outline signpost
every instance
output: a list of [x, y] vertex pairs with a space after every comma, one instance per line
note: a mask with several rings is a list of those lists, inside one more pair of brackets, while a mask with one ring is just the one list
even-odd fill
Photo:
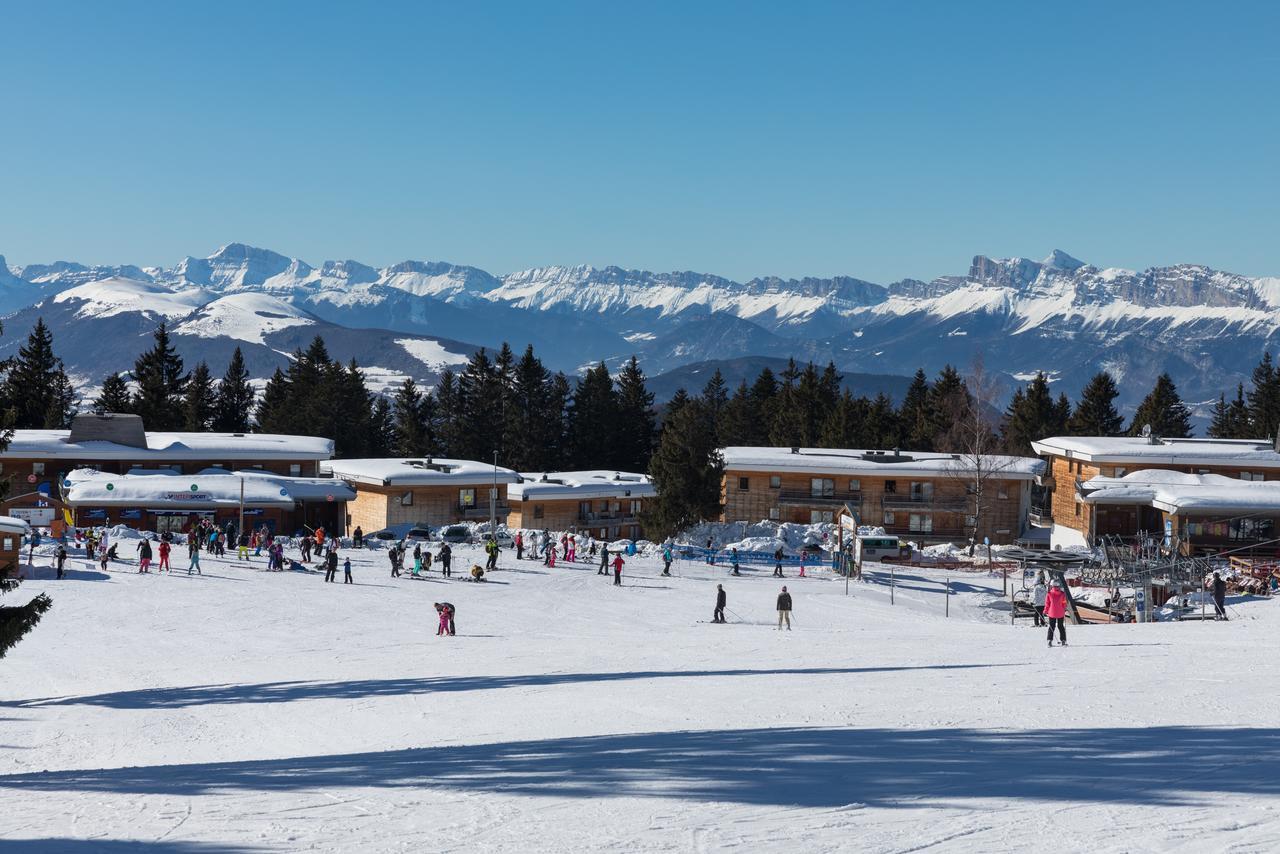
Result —
[[1147, 622], [1146, 603], [1146, 598], [1144, 588], [1139, 588], [1135, 590], [1135, 607], [1139, 622], [1143, 623]]

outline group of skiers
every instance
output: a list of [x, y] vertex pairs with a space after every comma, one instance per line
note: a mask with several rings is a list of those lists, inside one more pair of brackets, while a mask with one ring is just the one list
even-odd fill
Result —
[[[416, 542], [413, 551], [413, 566], [410, 577], [420, 577], [431, 569], [433, 557], [429, 544], [425, 549], [421, 542]], [[406, 541], [402, 540], [389, 547], [388, 552], [392, 577], [399, 577], [404, 567], [407, 550]], [[442, 576], [447, 578], [451, 576], [452, 549], [449, 543], [442, 543], [437, 556]]]
[[[791, 631], [791, 615], [793, 604], [791, 595], [784, 584], [776, 600], [776, 608], [778, 615], [778, 621], [777, 630], [783, 630], [784, 624], [787, 631]], [[727, 602], [727, 595], [722, 584], [717, 584], [715, 605], [713, 615], [712, 623], [722, 624], [727, 622], [725, 618], [725, 613]]]

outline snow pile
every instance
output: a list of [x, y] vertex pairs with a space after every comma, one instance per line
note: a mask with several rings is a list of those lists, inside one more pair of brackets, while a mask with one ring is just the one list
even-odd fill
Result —
[[675, 543], [705, 548], [710, 538], [713, 548], [725, 550], [735, 548], [741, 551], [755, 551], [772, 552], [781, 546], [787, 554], [796, 554], [806, 546], [822, 548], [834, 547], [837, 527], [832, 523], [801, 524], [797, 523], [781, 523], [764, 520], [754, 524], [739, 522], [726, 523], [718, 522], [706, 522], [693, 526], [675, 537]]

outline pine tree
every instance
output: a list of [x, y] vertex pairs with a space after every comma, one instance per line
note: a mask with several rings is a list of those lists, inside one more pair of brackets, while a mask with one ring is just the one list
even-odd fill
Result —
[[585, 469], [598, 468], [604, 462], [614, 460], [613, 449], [620, 431], [618, 400], [611, 377], [603, 362], [590, 369], [578, 380], [573, 394], [572, 415], [569, 425], [572, 467]]
[[169, 430], [180, 429], [184, 422], [184, 393], [188, 379], [182, 359], [171, 344], [166, 325], [162, 320], [154, 334], [154, 346], [139, 356], [135, 363], [133, 376], [139, 387], [131, 402], [131, 410], [142, 417], [146, 426], [153, 430]]
[[64, 429], [69, 427], [76, 411], [77, 393], [64, 370], [60, 369], [53, 376], [49, 401], [42, 426], [47, 429]]
[[1252, 375], [1252, 389], [1248, 394], [1248, 406], [1252, 431], [1257, 438], [1274, 438], [1280, 425], [1280, 370], [1273, 366], [1271, 354], [1267, 350], [1258, 365], [1254, 369]]
[[118, 374], [112, 373], [104, 379], [99, 395], [93, 401], [95, 410], [101, 413], [126, 413], [130, 411], [131, 399], [126, 380]]
[[567, 468], [570, 457], [570, 423], [571, 391], [568, 379], [562, 372], [558, 372], [552, 380], [547, 409], [549, 414], [551, 437], [548, 447], [548, 455], [545, 468], [553, 470]]
[[370, 457], [381, 458], [390, 457], [394, 455], [395, 434], [394, 419], [390, 402], [384, 396], [378, 396], [374, 403], [371, 416], [369, 452]]
[[773, 399], [771, 426], [768, 434], [769, 444], [780, 447], [806, 447], [807, 414], [802, 411], [797, 384], [801, 372], [797, 367], [795, 361], [791, 358], [787, 369], [783, 374], [782, 381]]
[[750, 390], [750, 412], [753, 419], [753, 431], [748, 440], [744, 439], [742, 444], [752, 446], [760, 446], [768, 444], [772, 424], [775, 417], [779, 387], [778, 381], [771, 369], [766, 366], [761, 371]]
[[869, 402], [864, 398], [856, 398], [846, 388], [838, 399], [834, 408], [823, 424], [819, 446], [826, 448], [852, 449], [860, 447], [866, 419], [869, 413]]
[[455, 452], [460, 458], [490, 462], [496, 450], [501, 458], [501, 443], [504, 430], [502, 411], [504, 393], [498, 370], [484, 347], [473, 354], [466, 367], [458, 377], [457, 395], [461, 429], [457, 430], [454, 440], [459, 445]]
[[1080, 398], [1071, 415], [1068, 425], [1068, 433], [1077, 436], [1118, 436], [1124, 432], [1123, 418], [1116, 409], [1114, 402], [1120, 393], [1113, 377], [1106, 371], [1100, 371], [1091, 378], [1082, 390]]
[[406, 378], [395, 394], [392, 412], [394, 439], [392, 446], [394, 455], [400, 457], [419, 457], [427, 454], [427, 428], [423, 404], [423, 396], [412, 378]]
[[271, 433], [287, 433], [289, 428], [287, 411], [290, 391], [288, 377], [278, 366], [265, 385], [263, 394], [257, 405], [255, 419], [260, 432]]
[[190, 431], [201, 432], [208, 429], [214, 414], [216, 403], [216, 394], [207, 362], [201, 361], [193, 371], [187, 383], [183, 405], [184, 429]]
[[920, 368], [915, 373], [899, 408], [899, 420], [903, 434], [903, 441], [906, 447], [919, 451], [932, 451], [935, 437], [929, 411], [930, 399], [930, 386], [924, 369]]
[[658, 494], [648, 505], [644, 520], [647, 533], [655, 539], [665, 538], [698, 522], [718, 516], [723, 463], [718, 453], [712, 427], [712, 417], [707, 405], [702, 399], [692, 400], [686, 396], [673, 410], [668, 410], [657, 449], [650, 464], [649, 472]]
[[236, 347], [229, 362], [227, 369], [217, 388], [211, 429], [218, 432], [239, 433], [246, 432], [249, 428], [255, 400], [255, 395], [241, 349]]
[[534, 352], [532, 345], [528, 345], [513, 369], [511, 401], [505, 419], [505, 433], [503, 444], [506, 454], [503, 462], [519, 472], [548, 471], [553, 455], [553, 449], [560, 439], [559, 433], [563, 428], [562, 413], [551, 408], [551, 375]]
[[446, 368], [440, 375], [435, 390], [436, 407], [438, 415], [438, 425], [437, 432], [441, 455], [450, 458], [457, 458], [461, 456], [460, 451], [462, 442], [461, 437], [465, 429], [463, 423], [456, 377], [451, 368]]
[[705, 404], [713, 425], [713, 429], [719, 436], [720, 423], [724, 409], [728, 402], [728, 396], [727, 383], [718, 367], [704, 387], [702, 393], [702, 399]]
[[656, 430], [655, 415], [653, 408], [654, 396], [646, 387], [646, 378], [636, 359], [633, 355], [620, 372], [617, 383], [617, 406], [618, 432], [614, 446], [613, 467], [622, 471], [635, 472], [646, 472], [654, 449]]
[[859, 443], [864, 449], [885, 449], [900, 448], [902, 444], [902, 432], [897, 413], [891, 398], [882, 391], [871, 401], [862, 425], [861, 436], [863, 441]]
[[[42, 592], [22, 606], [12, 607], [0, 607], [0, 660], [32, 629], [38, 624], [41, 618], [52, 606], [52, 600]], [[20, 583], [19, 579], [0, 578], [0, 595], [17, 589]]]
[[721, 447], [736, 446], [747, 446], [761, 444], [757, 439], [758, 427], [754, 413], [754, 402], [747, 384], [744, 379], [723, 408], [718, 427], [718, 441]]
[[10, 363], [8, 373], [0, 390], [0, 399], [4, 408], [14, 409], [14, 426], [21, 429], [44, 427], [52, 410], [56, 416], [55, 394], [66, 396], [66, 389], [70, 386], [62, 361], [54, 354], [52, 333], [40, 317], [39, 318], [16, 356]]
[[1227, 405], [1227, 421], [1229, 432], [1228, 438], [1245, 439], [1254, 437], [1252, 422], [1243, 390], [1243, 384], [1238, 384], [1236, 397]]
[[1183, 438], [1191, 435], [1190, 412], [1179, 396], [1175, 385], [1168, 373], [1162, 373], [1158, 378], [1152, 390], [1139, 405], [1134, 415], [1129, 431], [1130, 436], [1140, 436], [1146, 425], [1150, 425], [1153, 436], [1172, 438]]
[[972, 397], [964, 380], [954, 366], [946, 364], [929, 390], [929, 407], [928, 434], [932, 436], [932, 442], [935, 450], [946, 452], [955, 452], [956, 438], [952, 434], [957, 423], [969, 411], [972, 404]]
[[1224, 395], [1220, 393], [1219, 401], [1215, 402], [1212, 412], [1211, 422], [1205, 433], [1209, 438], [1232, 438], [1228, 407]]
[[1049, 436], [1061, 435], [1065, 432], [1069, 415], [1069, 403], [1064, 404], [1065, 399], [1060, 397], [1056, 404], [1052, 397], [1046, 375], [1042, 372], [1038, 372], [1025, 389], [1017, 389], [1006, 411], [1001, 431], [1004, 448], [1011, 454], [1019, 456], [1034, 456], [1031, 442]]

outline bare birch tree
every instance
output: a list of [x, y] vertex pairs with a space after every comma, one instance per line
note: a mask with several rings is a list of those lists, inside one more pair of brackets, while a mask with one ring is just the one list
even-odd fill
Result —
[[942, 438], [939, 449], [952, 453], [954, 458], [949, 466], [948, 477], [965, 484], [968, 510], [965, 527], [969, 537], [969, 555], [973, 555], [978, 541], [989, 534], [987, 517], [995, 481], [1013, 464], [1012, 458], [1001, 454], [1001, 442], [998, 427], [994, 417], [997, 412], [998, 386], [994, 376], [986, 372], [981, 352], [975, 356], [962, 391], [952, 394], [946, 404], [951, 425]]

